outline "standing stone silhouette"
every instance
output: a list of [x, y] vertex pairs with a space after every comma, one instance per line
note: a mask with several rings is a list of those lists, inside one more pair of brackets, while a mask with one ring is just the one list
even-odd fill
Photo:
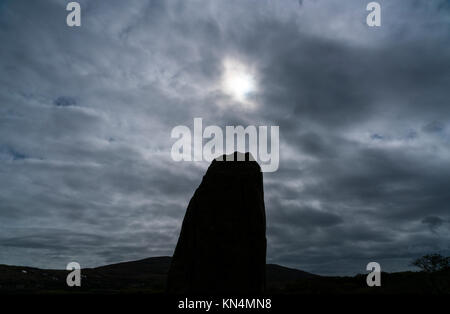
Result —
[[[263, 185], [263, 178], [260, 167], [249, 153], [243, 154], [234, 152], [234, 161], [227, 161], [226, 155], [222, 156], [223, 161], [213, 160], [189, 204], [183, 222], [179, 238], [168, 274], [167, 291], [171, 293], [201, 293], [210, 294], [233, 293], [251, 293], [256, 294], [264, 292], [265, 286], [266, 240], [266, 227]], [[245, 161], [238, 161], [238, 156], [245, 157]]]

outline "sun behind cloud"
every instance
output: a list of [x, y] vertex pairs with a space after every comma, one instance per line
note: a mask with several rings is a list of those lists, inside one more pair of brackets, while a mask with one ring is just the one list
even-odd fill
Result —
[[247, 109], [253, 109], [257, 104], [251, 99], [251, 95], [257, 91], [257, 85], [255, 71], [249, 66], [235, 59], [227, 58], [223, 62], [223, 67], [224, 69], [222, 77], [221, 86], [222, 91], [233, 99], [238, 104]]

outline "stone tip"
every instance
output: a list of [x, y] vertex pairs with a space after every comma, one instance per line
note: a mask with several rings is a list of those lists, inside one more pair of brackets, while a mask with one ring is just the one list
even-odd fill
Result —
[[252, 154], [248, 152], [242, 153], [237, 151], [227, 155], [225, 154], [214, 159], [209, 167], [208, 172], [230, 172], [234, 173], [239, 172], [260, 172], [261, 168], [254, 158]]

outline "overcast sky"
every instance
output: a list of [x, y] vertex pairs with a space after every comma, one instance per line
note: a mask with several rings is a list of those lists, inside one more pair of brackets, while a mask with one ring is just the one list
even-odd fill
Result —
[[[446, 0], [414, 1], [379, 1], [382, 7], [381, 28], [369, 28], [366, 23], [366, 1], [315, 0], [129, 1], [81, 1], [82, 27], [67, 27], [65, 0], [18, 1], [0, 0], [0, 263], [62, 269], [72, 260], [88, 267], [173, 253], [186, 208], [209, 163], [205, 162], [174, 162], [170, 157], [172, 128], [179, 125], [193, 126], [193, 117], [203, 117], [203, 125], [280, 125], [280, 165], [278, 171], [264, 174], [269, 261], [320, 274], [364, 274], [367, 262], [378, 261], [384, 271], [406, 270], [413, 258], [432, 252], [450, 255], [450, 2]], [[242, 104], [221, 88], [225, 59], [245, 66], [256, 83], [250, 97], [254, 107]]]

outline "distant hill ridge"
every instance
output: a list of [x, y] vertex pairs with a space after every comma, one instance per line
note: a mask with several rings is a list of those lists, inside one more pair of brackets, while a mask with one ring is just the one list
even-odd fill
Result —
[[[80, 291], [93, 292], [115, 292], [124, 291], [135, 292], [139, 291], [144, 292], [160, 292], [164, 291], [167, 273], [169, 269], [172, 258], [168, 256], [162, 256], [160, 257], [152, 257], [134, 261], [123, 262], [92, 268], [86, 268], [82, 269], [82, 286]], [[41, 269], [31, 267], [0, 265], [0, 292], [16, 292], [23, 291], [30, 292], [62, 290], [66, 290], [70, 289], [66, 285], [66, 277], [69, 271], [63, 270]], [[289, 268], [274, 264], [266, 264], [267, 286], [283, 287], [287, 282], [291, 282], [302, 278], [308, 278], [317, 277], [317, 275], [295, 269]]]
[[[125, 262], [92, 268], [82, 269], [82, 288], [69, 288], [66, 284], [67, 270], [52, 270], [29, 267], [0, 265], [0, 294], [10, 294], [37, 293], [41, 294], [90, 293], [110, 294], [123, 293], [127, 294], [158, 293], [164, 292], [167, 274], [172, 257], [164, 256], [160, 257], [153, 257], [135, 261]], [[450, 294], [450, 271], [442, 271], [433, 273], [417, 272], [382, 273], [381, 287], [368, 287], [366, 283], [366, 275], [357, 275], [353, 277], [336, 277], [320, 276], [299, 270], [285, 267], [274, 264], [266, 264], [266, 291], [270, 294], [396, 294]]]

